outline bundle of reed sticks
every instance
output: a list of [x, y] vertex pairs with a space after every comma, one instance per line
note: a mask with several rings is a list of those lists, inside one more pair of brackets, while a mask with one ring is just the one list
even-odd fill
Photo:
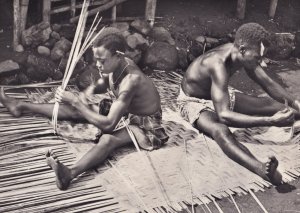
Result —
[[[90, 4], [90, 0], [84, 0], [82, 9], [81, 10], [79, 22], [78, 22], [72, 46], [70, 53], [62, 82], [62, 83], [61, 87], [64, 91], [66, 87], [73, 72], [75, 68], [77, 63], [86, 51], [100, 34], [101, 34], [102, 30], [103, 32], [104, 26], [98, 33], [94, 34], [102, 18], [98, 17], [99, 13], [97, 13], [89, 30], [84, 40], [83, 41], [84, 30], [85, 32], [85, 27], [88, 15], [88, 8]], [[57, 121], [59, 108], [59, 104], [57, 101], [54, 106], [52, 118], [52, 122], [54, 130], [54, 133], [58, 132], [57, 131]]]

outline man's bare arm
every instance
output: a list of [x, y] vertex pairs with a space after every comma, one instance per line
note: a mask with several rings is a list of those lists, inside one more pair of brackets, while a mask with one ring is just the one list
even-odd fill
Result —
[[224, 66], [221, 61], [219, 64], [215, 66], [215, 70], [211, 70], [211, 81], [212, 79], [211, 95], [214, 105], [216, 111], [219, 119], [224, 124], [235, 127], [243, 127], [248, 128], [246, 127], [263, 126], [268, 126], [277, 125], [276, 117], [258, 116], [251, 116], [231, 111], [229, 107], [230, 106], [228, 90], [228, 76], [226, 75], [226, 71]]
[[257, 66], [257, 67], [254, 71], [252, 70], [246, 70], [247, 75], [253, 80], [260, 85], [267, 94], [275, 100], [279, 102], [284, 103], [286, 99], [287, 100], [290, 106], [296, 109], [296, 110], [300, 110], [296, 107], [298, 101], [297, 101], [295, 97], [290, 94], [280, 85], [268, 76], [263, 69], [259, 66]]
[[88, 122], [94, 125], [100, 129], [104, 132], [109, 132], [113, 131], [123, 115], [127, 112], [128, 108], [135, 93], [136, 87], [135, 82], [130, 79], [126, 79], [126, 82], [122, 82], [122, 85], [120, 85], [120, 93], [118, 99], [114, 101], [107, 116], [100, 115], [97, 113], [93, 111], [87, 106], [80, 101], [78, 100], [73, 101], [72, 104], [81, 114]]

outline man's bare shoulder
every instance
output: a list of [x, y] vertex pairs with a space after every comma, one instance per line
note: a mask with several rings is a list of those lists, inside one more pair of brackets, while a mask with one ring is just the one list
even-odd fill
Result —
[[124, 77], [119, 86], [119, 90], [120, 92], [125, 90], [130, 91], [134, 91], [138, 89], [139, 89], [140, 85], [142, 85], [144, 82], [144, 78], [146, 78], [142, 75], [145, 75], [138, 69], [134, 67], [131, 67], [128, 71], [127, 75]]
[[212, 65], [217, 62], [221, 62], [221, 61], [225, 62], [229, 55], [231, 51], [232, 45], [230, 42], [229, 44], [225, 44], [210, 50], [202, 55], [203, 56], [199, 56], [202, 58], [202, 63], [209, 66]]

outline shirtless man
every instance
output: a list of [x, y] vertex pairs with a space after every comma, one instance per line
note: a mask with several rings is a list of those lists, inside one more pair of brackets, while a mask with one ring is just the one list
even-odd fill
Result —
[[[245, 146], [238, 142], [227, 126], [238, 127], [273, 126], [287, 126], [292, 124], [295, 116], [299, 117], [300, 102], [287, 92], [267, 75], [261, 67], [262, 57], [265, 52], [265, 45], [268, 45], [269, 34], [261, 25], [254, 23], [249, 23], [241, 26], [237, 31], [234, 43], [229, 43], [215, 48], [200, 56], [188, 67], [181, 84], [181, 88], [178, 100], [181, 115], [199, 130], [213, 138], [218, 144], [226, 155], [236, 162], [270, 182], [276, 185], [280, 184], [282, 180], [281, 174], [277, 171], [278, 161], [273, 155], [266, 162], [262, 162], [255, 158]], [[229, 79], [236, 71], [244, 69], [249, 77], [263, 88], [271, 98], [265, 97], [254, 97], [236, 91], [228, 86]], [[283, 103], [287, 101], [292, 109], [286, 107]]]
[[[144, 149], [152, 150], [160, 147], [169, 139], [161, 125], [161, 120], [162, 116], [161, 112], [160, 97], [158, 92], [152, 81], [140, 71], [133, 61], [123, 56], [122, 52], [125, 52], [125, 42], [123, 37], [116, 35], [109, 35], [95, 41], [93, 48], [93, 52], [99, 68], [103, 75], [96, 84], [88, 87], [84, 92], [77, 96], [70, 92], [64, 92], [60, 89], [56, 95], [56, 99], [65, 103], [59, 106], [58, 120], [71, 120], [79, 122], [87, 122], [92, 124], [99, 128], [104, 134], [100, 138], [98, 144], [86, 153], [80, 160], [70, 167], [66, 166], [60, 162], [52, 151], [48, 151], [46, 154], [47, 163], [54, 171], [56, 175], [56, 182], [59, 189], [63, 190], [67, 189], [73, 179], [82, 173], [99, 165], [116, 149], [125, 145], [131, 144], [132, 140], [125, 127], [115, 130], [115, 128], [123, 116], [126, 114], [129, 127], [134, 134], [140, 147]], [[0, 96], [0, 100], [14, 116], [21, 116], [22, 112], [27, 111], [43, 115], [52, 118], [53, 104], [37, 104], [19, 101], [6, 96], [2, 87]], [[116, 99], [111, 105], [110, 110], [102, 115], [92, 109], [86, 102], [85, 96], [94, 92], [101, 93], [105, 93], [109, 87], [116, 97]]]

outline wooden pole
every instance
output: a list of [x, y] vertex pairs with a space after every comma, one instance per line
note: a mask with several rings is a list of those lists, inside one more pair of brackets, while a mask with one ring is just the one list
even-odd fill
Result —
[[71, 0], [71, 17], [75, 17], [76, 11], [76, 0]]
[[[111, 8], [116, 5], [119, 4], [123, 3], [124, 2], [128, 0], [112, 0], [106, 4], [88, 11], [88, 16], [94, 15], [98, 12], [101, 12]], [[75, 17], [70, 19], [70, 22], [73, 23], [79, 20], [79, 16], [77, 16]]]
[[20, 16], [21, 17], [20, 26], [20, 31], [23, 32], [21, 31], [25, 30], [27, 21], [27, 16], [28, 8], [29, 0], [21, 0]]
[[146, 0], [145, 18], [150, 21], [150, 25], [153, 26], [154, 24], [155, 16], [156, 8], [157, 0]]
[[20, 40], [20, 0], [14, 0], [13, 3], [13, 10], [14, 18], [13, 35], [13, 46], [14, 52], [19, 44]]
[[117, 6], [115, 5], [112, 9], [112, 21], [115, 22], [117, 17]]
[[270, 5], [269, 12], [269, 16], [270, 18], [274, 18], [275, 15], [278, 2], [278, 0], [271, 0]]
[[43, 21], [48, 22], [50, 22], [50, 18], [51, 4], [51, 0], [43, 0]]
[[238, 0], [237, 5], [237, 16], [239, 19], [243, 19], [245, 18], [246, 4], [246, 0]]

